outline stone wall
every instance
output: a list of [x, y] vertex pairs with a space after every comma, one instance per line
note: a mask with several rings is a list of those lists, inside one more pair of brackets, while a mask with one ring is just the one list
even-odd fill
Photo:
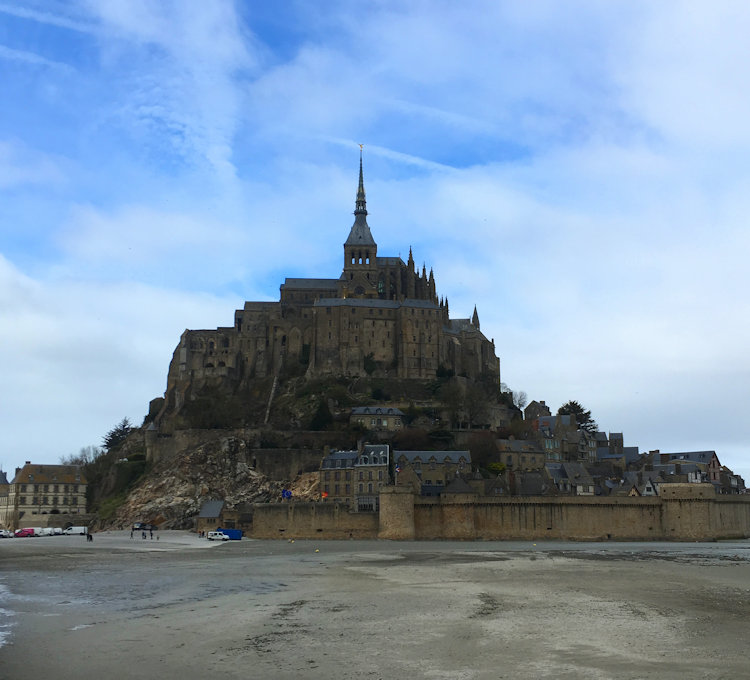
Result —
[[345, 539], [351, 538], [362, 539], [378, 537], [378, 513], [352, 513], [347, 505], [332, 503], [278, 503], [276, 504], [257, 504], [254, 509], [252, 538], [296, 538]]
[[705, 489], [669, 489], [663, 484], [664, 497], [626, 497], [608, 498], [586, 497], [531, 497], [487, 498], [472, 494], [444, 495], [438, 498], [418, 498], [402, 487], [388, 487], [381, 492], [379, 516], [361, 513], [350, 513], [345, 506], [311, 503], [255, 506], [253, 536], [258, 538], [295, 537], [345, 538], [349, 536], [401, 540], [540, 540], [544, 539], [581, 540], [697, 540], [740, 539], [750, 537], [750, 497], [718, 497], [704, 496]]

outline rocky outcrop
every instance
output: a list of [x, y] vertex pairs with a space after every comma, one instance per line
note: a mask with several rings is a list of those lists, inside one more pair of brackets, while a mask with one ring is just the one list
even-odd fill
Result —
[[211, 499], [223, 499], [230, 509], [240, 504], [280, 501], [282, 488], [292, 488], [296, 498], [310, 499], [317, 489], [317, 474], [305, 475], [298, 480], [271, 480], [251, 467], [248, 461], [247, 445], [244, 439], [229, 436], [215, 439], [157, 462], [130, 492], [111, 520], [101, 523], [101, 528], [125, 528], [135, 521], [153, 522], [164, 528], [191, 528], [204, 502]]

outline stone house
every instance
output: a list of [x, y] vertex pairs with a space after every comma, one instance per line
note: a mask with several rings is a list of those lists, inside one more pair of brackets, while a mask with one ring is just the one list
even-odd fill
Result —
[[70, 515], [86, 513], [86, 493], [87, 483], [79, 465], [39, 465], [26, 461], [25, 465], [17, 470], [14, 478], [8, 486], [8, 494], [5, 504], [0, 506], [0, 523], [8, 527], [31, 526], [48, 523], [37, 520], [35, 516], [57, 514]]
[[595, 492], [595, 488], [594, 481], [586, 469], [582, 464], [573, 462], [567, 462], [563, 463], [546, 463], [545, 470], [550, 480], [561, 494], [581, 496], [580, 495], [594, 496]]
[[394, 460], [399, 469], [396, 479], [396, 485], [405, 485], [408, 479], [416, 477], [419, 481], [420, 486], [431, 487], [444, 487], [451, 483], [457, 476], [468, 475], [471, 471], [471, 457], [469, 451], [393, 451]]
[[497, 439], [497, 446], [499, 451], [500, 461], [505, 464], [507, 468], [519, 471], [537, 470], [542, 468], [546, 461], [546, 455], [544, 450], [539, 446], [539, 440]]
[[353, 407], [350, 417], [350, 425], [358, 425], [370, 430], [396, 431], [402, 429], [404, 413], [399, 408], [380, 406]]
[[323, 459], [320, 470], [321, 501], [342, 503], [357, 511], [374, 511], [379, 509], [379, 491], [390, 483], [390, 469], [389, 446], [385, 444], [364, 444], [359, 451], [343, 451], [333, 452]]
[[524, 420], [529, 421], [535, 421], [544, 416], [552, 416], [551, 412], [549, 408], [543, 400], [539, 401], [532, 400], [524, 410]]

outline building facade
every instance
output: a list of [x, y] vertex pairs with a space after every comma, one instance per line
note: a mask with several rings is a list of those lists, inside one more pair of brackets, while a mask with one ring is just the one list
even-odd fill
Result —
[[377, 511], [379, 507], [379, 498], [380, 490], [389, 484], [390, 472], [389, 445], [385, 444], [366, 444], [356, 451], [339, 451], [331, 453], [322, 460], [320, 471], [320, 479], [321, 501], [343, 503], [358, 511]]
[[87, 482], [78, 465], [37, 465], [27, 461], [23, 467], [16, 470], [15, 476], [10, 484], [4, 507], [0, 505], [0, 522], [9, 528], [18, 528], [22, 523], [25, 527], [34, 525], [35, 516], [55, 514], [84, 514], [86, 510], [86, 494]]

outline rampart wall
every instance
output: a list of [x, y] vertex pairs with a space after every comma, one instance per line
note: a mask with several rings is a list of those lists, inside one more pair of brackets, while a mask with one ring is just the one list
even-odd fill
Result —
[[444, 495], [438, 498], [420, 498], [404, 492], [402, 488], [393, 491], [389, 487], [380, 495], [380, 513], [352, 513], [346, 505], [306, 503], [255, 505], [253, 536], [259, 538], [295, 537], [344, 538], [381, 538], [399, 540], [538, 540], [547, 539], [570, 540], [703, 540], [750, 538], [750, 497], [712, 497], [675, 494], [649, 498], [541, 497], [488, 498], [469, 494]]
[[378, 534], [378, 513], [350, 512], [348, 505], [333, 503], [299, 503], [258, 504], [254, 506], [252, 538], [308, 538], [341, 539], [355, 538], [360, 539], [376, 538]]

